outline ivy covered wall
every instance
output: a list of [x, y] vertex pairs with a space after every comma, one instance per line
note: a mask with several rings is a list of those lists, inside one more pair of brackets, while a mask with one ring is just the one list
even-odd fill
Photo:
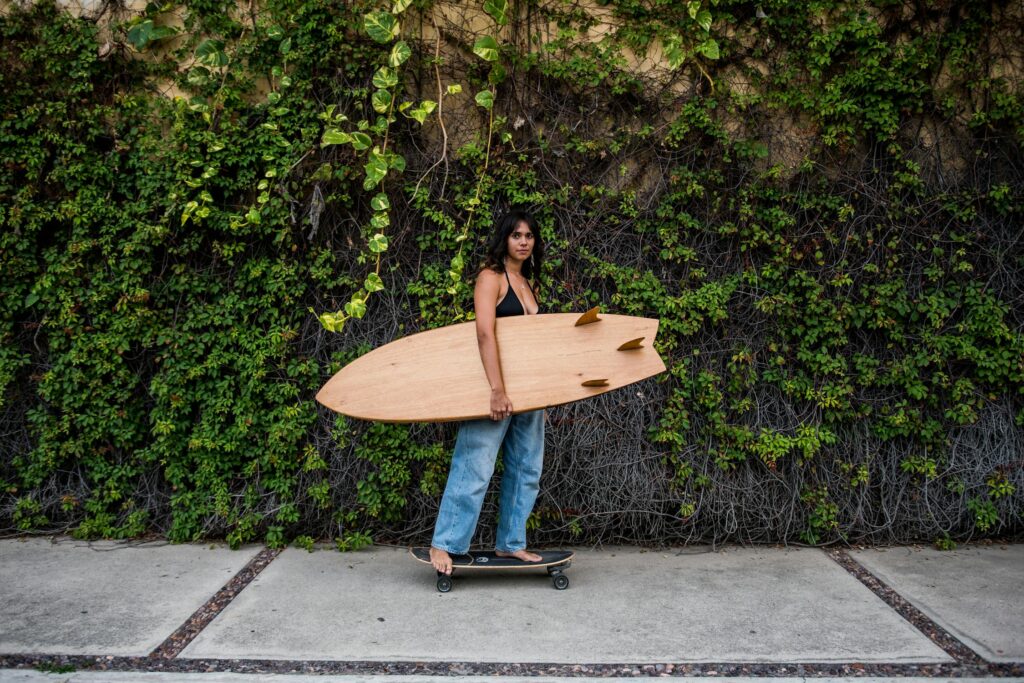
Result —
[[[131, 8], [115, 0], [70, 12], [46, 0], [0, 9], [0, 521], [7, 533], [66, 530], [83, 537], [134, 537], [157, 532], [177, 542], [205, 538], [306, 545], [323, 538], [349, 549], [373, 542], [427, 542], [451, 455], [453, 425], [372, 425], [331, 415], [312, 400], [317, 388], [344, 363], [401, 335], [472, 318], [472, 280], [495, 214], [514, 204], [538, 215], [549, 251], [541, 296], [550, 311], [603, 310], [662, 319], [658, 344], [670, 373], [590, 401], [549, 410], [543, 490], [529, 525], [536, 543], [831, 542], [957, 541], [1018, 533], [1024, 519], [1024, 155], [1024, 16], [1013, 2], [670, 2], [659, 0], [472, 2], [196, 1]], [[492, 543], [496, 500], [487, 500], [478, 542]]]

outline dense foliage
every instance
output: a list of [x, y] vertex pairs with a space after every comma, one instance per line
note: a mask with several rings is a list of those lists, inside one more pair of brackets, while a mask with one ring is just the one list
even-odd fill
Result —
[[[322, 537], [350, 549], [372, 541], [427, 541], [447, 471], [453, 426], [362, 424], [329, 414], [311, 400], [316, 389], [345, 362], [399, 335], [471, 318], [473, 274], [494, 215], [514, 203], [534, 209], [549, 242], [543, 296], [550, 310], [604, 310], [660, 318], [659, 343], [669, 374], [595, 400], [549, 410], [546, 474], [531, 527], [538, 542], [805, 542], [934, 540], [943, 548], [965, 538], [1018, 532], [1024, 520], [1024, 255], [1020, 227], [1024, 202], [1022, 18], [1011, 3], [610, 1], [594, 3], [468, 3], [266, 0], [244, 6], [206, 0], [149, 6], [140, 14], [111, 3], [100, 17], [73, 17], [46, 0], [0, 14], [0, 274], [0, 515], [9, 531], [69, 530], [83, 537], [131, 537], [157, 531], [178, 542], [211, 537], [307, 545]], [[480, 541], [489, 542], [495, 501], [488, 500]]]

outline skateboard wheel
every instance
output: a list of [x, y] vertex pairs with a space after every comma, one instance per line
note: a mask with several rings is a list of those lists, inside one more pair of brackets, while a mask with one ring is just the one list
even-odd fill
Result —
[[569, 578], [565, 575], [559, 572], [553, 574], [553, 584], [555, 589], [560, 590], [564, 590], [568, 588], [569, 584]]
[[451, 577], [444, 575], [440, 575], [437, 580], [436, 585], [438, 591], [442, 593], [446, 593], [451, 591], [453, 586]]

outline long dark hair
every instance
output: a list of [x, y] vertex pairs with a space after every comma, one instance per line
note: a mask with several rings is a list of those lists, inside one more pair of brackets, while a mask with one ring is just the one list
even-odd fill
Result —
[[489, 268], [498, 272], [504, 272], [508, 239], [518, 224], [522, 222], [527, 224], [534, 236], [535, 241], [531, 257], [523, 263], [522, 274], [528, 281], [532, 280], [539, 290], [544, 254], [544, 246], [539, 226], [531, 214], [522, 210], [511, 210], [498, 218], [495, 224], [495, 229], [487, 246], [483, 268]]

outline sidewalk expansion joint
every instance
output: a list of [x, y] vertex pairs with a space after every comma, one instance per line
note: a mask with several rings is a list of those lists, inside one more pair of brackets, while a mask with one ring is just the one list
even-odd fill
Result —
[[224, 586], [199, 608], [173, 633], [160, 645], [149, 654], [149, 658], [168, 659], [176, 658], [192, 641], [200, 633], [226, 608], [228, 604], [266, 568], [280, 553], [280, 549], [264, 548], [228, 581]]
[[828, 551], [829, 556], [935, 644], [961, 664], [977, 666], [985, 666], [990, 663], [978, 653], [922, 612], [892, 588], [855, 560], [843, 549], [833, 549]]
[[979, 666], [955, 663], [910, 664], [906, 663], [600, 663], [595, 664], [467, 662], [459, 661], [369, 661], [157, 658], [145, 657], [25, 654], [0, 655], [0, 669], [25, 669], [79, 671], [194, 673], [226, 673], [274, 676], [287, 674], [350, 676], [380, 675], [457, 677], [462, 676], [564, 678], [678, 677], [839, 678], [1020, 678], [1024, 673], [1024, 663], [992, 663]]

